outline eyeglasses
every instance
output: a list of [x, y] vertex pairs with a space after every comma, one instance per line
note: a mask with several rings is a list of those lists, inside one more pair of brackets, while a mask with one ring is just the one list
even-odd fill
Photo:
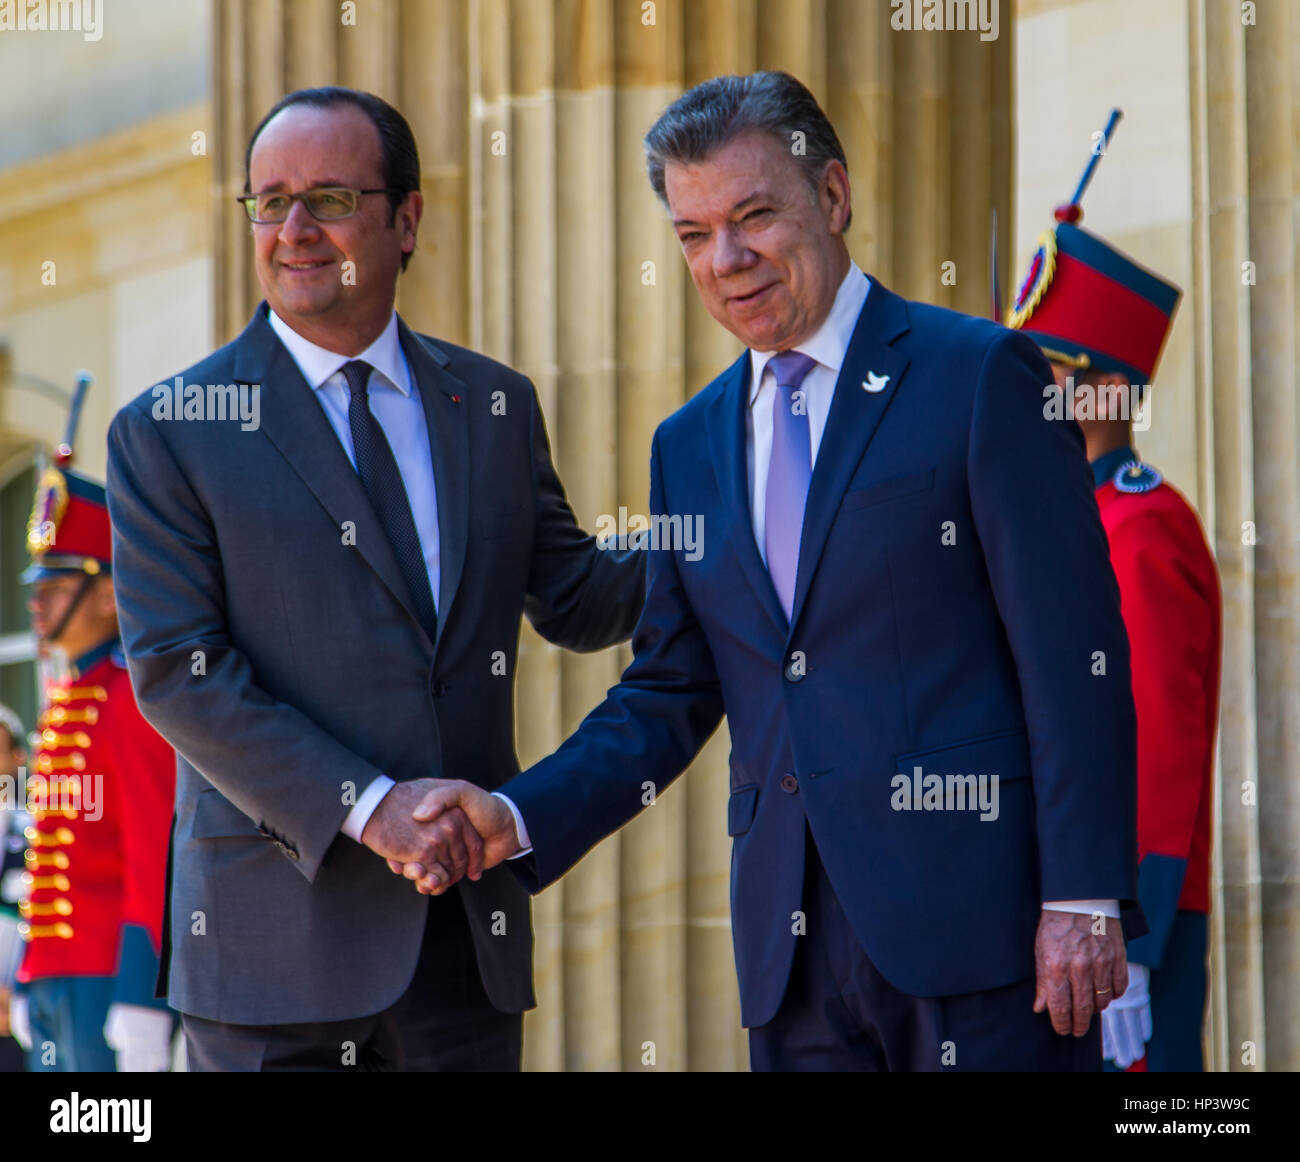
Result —
[[301, 200], [313, 218], [319, 221], [335, 221], [347, 218], [356, 213], [361, 195], [400, 193], [386, 188], [361, 190], [342, 187], [320, 187], [293, 194], [276, 191], [237, 196], [235, 200], [243, 205], [250, 221], [259, 224], [278, 224], [286, 220], [295, 201]]

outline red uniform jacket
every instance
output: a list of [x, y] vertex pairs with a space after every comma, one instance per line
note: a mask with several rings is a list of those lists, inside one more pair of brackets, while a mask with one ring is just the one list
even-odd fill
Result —
[[48, 707], [40, 718], [41, 737], [28, 778], [28, 799], [35, 822], [27, 831], [26, 900], [20, 905], [28, 946], [18, 979], [95, 975], [120, 976], [116, 999], [151, 1005], [164, 906], [166, 857], [174, 794], [175, 759], [173, 750], [140, 715], [116, 640], [82, 658], [77, 678], [47, 688]]
[[1217, 571], [1195, 514], [1180, 493], [1144, 465], [1139, 473], [1118, 472], [1098, 486], [1097, 499], [1121, 595], [1122, 611], [1130, 640], [1133, 693], [1137, 711], [1139, 895], [1150, 933], [1130, 943], [1128, 957], [1137, 963], [1159, 968], [1176, 910], [1209, 911], [1209, 867], [1213, 756], [1218, 707], [1221, 636], [1221, 600]]

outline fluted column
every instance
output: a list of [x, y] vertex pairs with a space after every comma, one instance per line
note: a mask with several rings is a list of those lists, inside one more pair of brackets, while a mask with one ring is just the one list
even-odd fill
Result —
[[[1009, 37], [987, 45], [971, 34], [903, 34], [889, 29], [889, 6], [846, 0], [390, 0], [359, 0], [352, 25], [326, 0], [233, 0], [216, 5], [218, 337], [223, 342], [242, 327], [258, 297], [246, 227], [223, 199], [240, 191], [247, 134], [276, 99], [291, 88], [330, 82], [370, 88], [397, 104], [412, 123], [420, 146], [426, 209], [416, 258], [400, 282], [399, 309], [413, 326], [512, 363], [537, 384], [560, 473], [577, 516], [589, 529], [601, 513], [647, 511], [650, 437], [656, 424], [736, 357], [739, 347], [700, 307], [669, 226], [646, 181], [640, 139], [660, 110], [692, 83], [720, 73], [779, 67], [802, 77], [824, 103], [845, 145], [855, 197], [850, 247], [863, 267], [903, 293], [980, 312], [986, 307], [988, 205], [1010, 206]], [[532, 1069], [742, 1070], [747, 1064], [730, 939], [727, 739], [725, 725], [676, 787], [655, 789], [655, 803], [622, 833], [606, 841], [536, 903], [538, 1006], [525, 1025], [525, 1064]], [[525, 765], [554, 749], [601, 698], [629, 656], [626, 648], [582, 658], [551, 648], [524, 626], [517, 679], [517, 742]], [[956, 284], [942, 280], [946, 260], [956, 265]]]
[[1293, 209], [1299, 188], [1296, 109], [1300, 24], [1286, 0], [1262, 0], [1250, 25], [1239, 8], [1200, 0], [1193, 4], [1193, 48], [1190, 73], [1194, 129], [1198, 367], [1201, 391], [1208, 404], [1208, 461], [1213, 537], [1224, 588], [1224, 642], [1212, 923], [1210, 1044], [1212, 1064], [1217, 1069], [1300, 1069], [1300, 1009], [1294, 984], [1300, 972], [1300, 688], [1300, 584], [1296, 404], [1297, 237]]

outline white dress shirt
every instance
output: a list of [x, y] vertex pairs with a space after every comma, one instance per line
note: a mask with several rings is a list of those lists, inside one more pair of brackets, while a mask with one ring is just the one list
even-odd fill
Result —
[[[268, 320], [313, 391], [354, 469], [356, 465], [348, 413], [351, 393], [341, 367], [355, 358], [368, 362], [374, 369], [368, 384], [369, 406], [384, 432], [402, 478], [425, 562], [436, 609], [440, 583], [440, 544], [434, 471], [427, 423], [421, 399], [400, 344], [396, 311], [377, 339], [359, 355], [352, 357], [332, 352], [308, 341], [270, 310]], [[382, 774], [364, 789], [342, 825], [343, 833], [358, 841], [375, 807], [395, 782]]]
[[[856, 326], [872, 285], [857, 264], [852, 262], [826, 318], [813, 335], [793, 348], [817, 361], [802, 381], [810, 435], [810, 463], [815, 466], [836, 385]], [[777, 392], [776, 377], [767, 365], [777, 352], [750, 350], [751, 370], [748, 407], [746, 411], [746, 444], [751, 520], [758, 551], [766, 566], [765, 533], [766, 484], [770, 463], [773, 432], [772, 412]], [[1043, 909], [1089, 914], [1100, 913], [1111, 918], [1119, 918], [1118, 900], [1044, 901]], [[526, 825], [516, 805], [505, 794], [496, 793], [512, 811], [523, 855], [532, 849]]]

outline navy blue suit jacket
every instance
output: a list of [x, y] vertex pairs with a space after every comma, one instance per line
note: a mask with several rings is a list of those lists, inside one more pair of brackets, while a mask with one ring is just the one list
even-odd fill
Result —
[[[1034, 938], [1042, 900], [1136, 897], [1136, 742], [1127, 639], [1081, 434], [1074, 422], [1045, 419], [1043, 390], [1051, 371], [1032, 340], [995, 324], [900, 298], [876, 282], [870, 290], [837, 382], [808, 497], [792, 617], [788, 623], [754, 541], [748, 497], [745, 426], [749, 373], [747, 353], [658, 428], [652, 450], [651, 512], [702, 517], [704, 553], [692, 562], [681, 549], [650, 552], [646, 604], [633, 639], [635, 657], [618, 684], [557, 752], [501, 787], [522, 811], [536, 858], [514, 865], [533, 891], [553, 882], [595, 843], [641, 811], [647, 782], [660, 792], [686, 767], [726, 713], [730, 729], [733, 934], [745, 1025], [766, 1024], [782, 999], [797, 940], [807, 827], [854, 932], [884, 977], [909, 995], [940, 996], [994, 988], [1032, 975]], [[996, 776], [998, 811], [924, 810], [894, 777], [920, 774]], [[889, 376], [882, 391], [865, 390], [868, 374]]]

